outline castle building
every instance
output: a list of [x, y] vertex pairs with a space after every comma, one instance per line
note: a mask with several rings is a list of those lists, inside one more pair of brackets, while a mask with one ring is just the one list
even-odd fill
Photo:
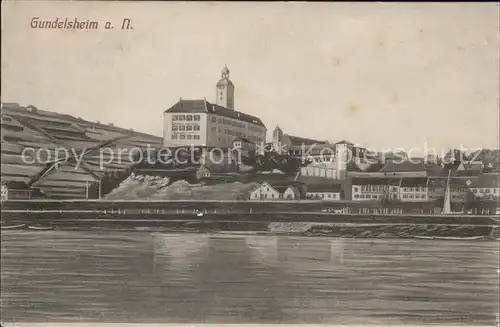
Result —
[[189, 100], [181, 99], [175, 104], [164, 112], [164, 147], [189, 146], [198, 146], [212, 148], [231, 148], [235, 139], [242, 138], [258, 144], [265, 142], [267, 129], [261, 120], [257, 117], [234, 110], [234, 85], [229, 78], [229, 68], [223, 67], [221, 79], [216, 83], [216, 99], [215, 104], [209, 102], [205, 99]]

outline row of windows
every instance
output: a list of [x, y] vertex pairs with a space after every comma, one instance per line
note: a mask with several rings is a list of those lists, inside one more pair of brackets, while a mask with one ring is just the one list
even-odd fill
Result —
[[200, 121], [200, 115], [173, 115], [172, 117], [172, 121]]
[[262, 132], [262, 128], [258, 127], [248, 124], [247, 127], [250, 130], [256, 132]]
[[[380, 192], [384, 191], [388, 189], [388, 186], [382, 185], [364, 185], [362, 186], [361, 187], [361, 191], [364, 192]], [[354, 187], [354, 192], [359, 192], [360, 187]], [[393, 187], [391, 191], [395, 192], [397, 191], [397, 187]]]
[[402, 198], [409, 199], [414, 199], [412, 198], [419, 199], [424, 199], [427, 197], [424, 195], [415, 194], [417, 195], [410, 195], [404, 194], [403, 193]]
[[337, 198], [337, 194], [327, 193], [329, 194], [319, 193], [321, 194], [311, 193], [306, 194], [309, 196], [313, 196], [323, 198]]
[[189, 140], [193, 139], [194, 140], [198, 140], [200, 139], [200, 135], [192, 134], [186, 134], [188, 135], [182, 134], [178, 135], [176, 134], [172, 134], [172, 140], [178, 139], [183, 140], [187, 139]]
[[193, 125], [173, 125], [172, 128], [173, 131], [190, 131], [195, 130], [193, 131], [198, 131], [200, 130], [200, 126], [197, 124]]
[[404, 192], [426, 192], [425, 187], [404, 187], [402, 188]]
[[[481, 193], [490, 193], [490, 189], [486, 188], [488, 189], [473, 189], [474, 194], [475, 193], [478, 193], [478, 191]], [[497, 193], [497, 191], [498, 190], [494, 189], [493, 188], [492, 193]]]
[[377, 199], [378, 197], [382, 197], [382, 195], [378, 196], [379, 195], [372, 195], [366, 194], [368, 195], [360, 194], [361, 195], [356, 194], [355, 193], [354, 198], [358, 198], [363, 199], [363, 198], [368, 199]]

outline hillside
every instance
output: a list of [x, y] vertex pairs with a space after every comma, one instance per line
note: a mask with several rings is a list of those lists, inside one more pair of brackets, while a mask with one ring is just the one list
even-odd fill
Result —
[[[123, 173], [131, 164], [129, 157], [126, 153], [119, 157], [117, 149], [132, 148], [159, 147], [162, 141], [160, 137], [137, 132], [132, 130], [85, 120], [78, 117], [39, 109], [33, 106], [25, 107], [15, 103], [2, 103], [1, 112], [1, 178], [3, 183], [15, 184], [16, 188], [32, 183], [47, 165], [53, 162], [58, 151], [60, 157], [65, 155], [65, 149], [80, 155], [84, 150], [96, 147], [108, 140], [114, 140], [101, 155], [99, 148], [85, 156], [85, 164], [77, 168], [74, 164], [68, 163], [49, 173], [34, 184], [45, 196], [57, 198], [85, 198], [87, 194], [87, 187], [95, 190], [98, 182], [104, 178], [109, 178], [114, 173]], [[27, 160], [22, 160], [23, 148], [25, 153]], [[35, 149], [26, 152], [28, 147]]]

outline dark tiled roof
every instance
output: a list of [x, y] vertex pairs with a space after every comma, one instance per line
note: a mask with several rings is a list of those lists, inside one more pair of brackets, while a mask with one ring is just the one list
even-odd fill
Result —
[[425, 169], [427, 172], [429, 177], [430, 176], [440, 176], [442, 173], [443, 169], [444, 168], [436, 164], [428, 164], [426, 166], [425, 164]]
[[237, 137], [237, 138], [233, 140], [233, 142], [237, 141], [241, 141], [247, 143], [253, 143], [253, 142], [243, 137]]
[[476, 178], [472, 179], [471, 178], [471, 183], [469, 186], [473, 188], [496, 188], [500, 187], [500, 185], [499, 174], [487, 173], [489, 174], [482, 174]]
[[337, 144], [343, 144], [350, 145], [354, 145], [354, 144], [346, 140], [341, 140], [341, 141], [334, 143]]
[[170, 108], [164, 111], [170, 113], [207, 113], [216, 114], [225, 117], [236, 119], [261, 126], [266, 127], [263, 123], [259, 118], [214, 104], [211, 103], [205, 100], [183, 100], [181, 99], [175, 104]]
[[335, 183], [329, 182], [331, 183], [323, 183], [307, 184], [307, 192], [341, 192], [342, 190], [342, 185]]
[[420, 162], [403, 161], [398, 160], [396, 161], [391, 161], [386, 164], [380, 171], [381, 172], [425, 172], [425, 167], [423, 162], [419, 161]]
[[459, 177], [468, 177], [477, 176], [481, 174], [481, 172], [482, 171], [473, 169], [475, 170], [470, 169], [472, 170], [457, 170], [454, 176]]
[[463, 166], [465, 170], [470, 171], [476, 171], [480, 172], [482, 170], [483, 164], [482, 162], [471, 162], [467, 163], [463, 163]]
[[450, 186], [453, 188], [468, 188], [469, 186], [467, 184], [468, 179], [460, 178], [451, 178], [450, 182]]
[[427, 179], [425, 178], [403, 178], [400, 185], [402, 187], [422, 187], [427, 185]]
[[352, 179], [352, 185], [392, 185], [396, 186], [400, 184], [401, 180], [401, 178], [364, 178], [358, 177]]
[[292, 147], [294, 145], [302, 145], [302, 144], [306, 145], [319, 144], [324, 144], [328, 142], [324, 141], [323, 141], [305, 138], [294, 136], [288, 135], [290, 134], [285, 134], [289, 139], [291, 143]]
[[433, 188], [442, 187], [446, 187], [447, 178], [439, 177], [430, 177], [432, 178], [428, 178], [427, 185], [429, 187], [435, 187]]
[[31, 188], [25, 182], [13, 181], [9, 181], [5, 182], [2, 182], [2, 184], [5, 184], [8, 189], [17, 190], [28, 190]]

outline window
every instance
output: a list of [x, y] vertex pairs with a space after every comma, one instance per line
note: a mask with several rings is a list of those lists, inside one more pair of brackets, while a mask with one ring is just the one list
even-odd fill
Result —
[[193, 126], [189, 125], [187, 126], [186, 127], [187, 132], [188, 131], [192, 131], [193, 130]]
[[177, 125], [173, 125], [172, 128], [173, 131], [177, 131], [178, 130], [178, 126]]
[[194, 139], [197, 140], [201, 139], [200, 138], [200, 135], [194, 135]]
[[359, 192], [359, 188], [358, 187], [354, 187], [354, 192]]
[[180, 135], [179, 138], [181, 139], [185, 139], [185, 135]]
[[332, 198], [332, 194], [328, 194], [328, 197], [331, 198]]
[[200, 115], [195, 115], [193, 116], [194, 120], [195, 121], [200, 121]]
[[187, 115], [186, 120], [188, 121], [192, 121], [193, 120], [193, 116], [191, 115]]
[[493, 188], [493, 193], [497, 193], [495, 188], [494, 190]]
[[374, 199], [377, 199], [377, 195], [372, 195], [373, 200]]
[[173, 115], [172, 117], [172, 121], [178, 121], [178, 116], [177, 115]]
[[171, 139], [174, 139], [172, 140], [177, 139], [177, 135], [176, 134], [172, 134], [171, 137]]
[[473, 189], [473, 193], [477, 193], [477, 189]]
[[192, 139], [192, 135], [190, 134], [188, 134], [187, 137], [187, 139]]
[[193, 126], [193, 130], [198, 131], [200, 130], [200, 126], [197, 124]]
[[485, 189], [485, 193], [490, 193], [490, 189]]
[[397, 187], [393, 187], [392, 189], [394, 193], [395, 192], [397, 191]]
[[180, 125], [179, 128], [180, 131], [182, 131], [186, 130], [186, 126], [182, 125]]
[[185, 115], [179, 115], [178, 119], [181, 121], [184, 121], [185, 119]]
[[356, 194], [355, 193], [354, 198], [359, 198], [359, 196], [360, 195]]
[[221, 95], [220, 100], [223, 100], [223, 97]]
[[216, 123], [217, 122], [217, 118], [215, 116], [211, 118], [211, 122], [213, 123]]

